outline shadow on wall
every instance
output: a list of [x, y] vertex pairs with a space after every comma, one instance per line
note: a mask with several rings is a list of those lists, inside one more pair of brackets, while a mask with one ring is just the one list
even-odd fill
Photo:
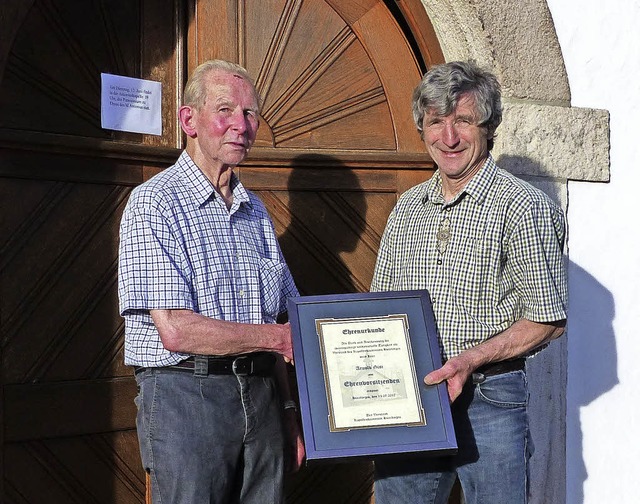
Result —
[[[279, 239], [283, 254], [301, 295], [317, 295], [356, 292], [363, 289], [362, 283], [353, 272], [356, 268], [355, 263], [358, 259], [354, 252], [365, 230], [367, 206], [362, 188], [355, 174], [335, 158], [325, 155], [308, 154], [295, 157], [291, 164], [292, 170], [288, 180], [288, 207], [292, 220]], [[360, 503], [370, 502], [372, 497], [373, 475], [372, 463], [310, 464], [288, 478], [286, 487], [287, 503], [322, 504], [329, 502], [333, 504]], [[295, 391], [295, 381], [292, 376], [291, 385]]]
[[567, 503], [572, 504], [582, 504], [584, 500], [584, 486], [588, 476], [584, 459], [583, 440], [580, 418], [581, 407], [586, 406], [610, 390], [619, 383], [617, 371], [617, 354], [614, 331], [612, 323], [615, 315], [615, 306], [612, 294], [590, 274], [576, 263], [569, 262], [569, 286], [570, 336], [568, 342], [568, 357], [570, 373], [567, 389]]
[[301, 294], [314, 295], [357, 292], [363, 288], [353, 270], [354, 263], [347, 259], [356, 248], [366, 225], [367, 204], [357, 176], [334, 157], [318, 154], [305, 154], [293, 158], [291, 175], [288, 180], [289, 206], [292, 221], [279, 239], [283, 253]]
[[531, 159], [522, 156], [502, 155], [496, 161], [497, 165], [545, 192], [556, 204], [566, 209], [566, 184], [561, 192], [560, 187], [546, 171], [541, 164]]
[[[612, 323], [615, 313], [613, 295], [590, 274], [574, 262], [568, 261], [569, 293], [569, 316], [566, 335], [552, 343], [549, 347], [526, 364], [531, 391], [531, 428], [535, 451], [531, 462], [532, 504], [565, 503], [582, 504], [584, 483], [588, 477], [583, 457], [583, 444], [580, 420], [580, 408], [587, 405], [611, 389], [618, 383], [617, 370], [617, 354]], [[566, 193], [560, 191], [560, 185], [545, 176], [545, 171], [537, 162], [518, 156], [501, 156], [496, 163], [508, 171], [536, 174], [535, 177], [518, 176], [544, 191], [557, 203], [566, 208], [567, 200]], [[568, 365], [571, 369], [570, 380], [566, 380]]]

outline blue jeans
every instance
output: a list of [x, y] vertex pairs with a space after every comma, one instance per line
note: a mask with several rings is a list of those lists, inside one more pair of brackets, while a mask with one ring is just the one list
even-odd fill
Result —
[[461, 483], [466, 504], [526, 504], [528, 491], [528, 463], [531, 452], [527, 411], [528, 391], [525, 373], [521, 370], [489, 377], [482, 384], [467, 383], [461, 395], [451, 406], [458, 445], [458, 454], [451, 456], [405, 458], [401, 460], [378, 460], [375, 465], [375, 504], [446, 504], [457, 475]]
[[279, 503], [283, 501], [283, 435], [278, 394], [275, 379], [271, 377], [223, 375], [200, 376], [172, 369], [146, 369], [135, 375], [140, 391], [135, 401], [138, 408], [137, 427], [143, 466], [151, 475], [152, 504], [220, 504], [237, 503], [250, 504]]

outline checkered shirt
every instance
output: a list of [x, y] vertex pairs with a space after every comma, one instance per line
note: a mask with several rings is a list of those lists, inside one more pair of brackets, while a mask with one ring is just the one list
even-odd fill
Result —
[[[544, 193], [496, 166], [490, 155], [485, 164], [453, 201], [445, 203], [442, 194], [442, 181], [439, 171], [429, 180], [410, 189], [400, 197], [388, 220], [379, 251], [371, 291], [390, 291], [427, 289], [431, 296], [444, 360], [453, 357], [501, 332], [522, 318], [537, 322], [551, 322], [566, 318], [567, 294], [566, 268], [563, 253], [565, 230], [563, 212]], [[444, 227], [448, 228], [449, 241], [443, 233], [439, 245], [436, 233]]]
[[124, 212], [120, 229], [119, 283], [120, 312], [125, 319], [125, 364], [147, 367], [174, 365], [188, 356], [167, 351], [163, 346], [149, 313], [150, 309], [187, 309], [216, 319], [246, 323], [274, 323], [278, 314], [286, 310], [286, 298], [298, 295], [294, 282], [282, 256], [271, 220], [262, 202], [253, 194], [245, 189], [234, 174], [232, 178], [233, 204], [230, 210], [205, 176], [184, 151], [176, 164], [133, 190]]

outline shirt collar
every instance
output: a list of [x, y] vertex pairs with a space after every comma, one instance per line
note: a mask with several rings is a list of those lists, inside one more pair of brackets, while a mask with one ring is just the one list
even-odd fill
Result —
[[[189, 186], [196, 202], [200, 205], [211, 199], [222, 198], [217, 192], [210, 181], [200, 169], [185, 150], [181, 154], [176, 163], [182, 173], [185, 185]], [[233, 195], [234, 207], [236, 207], [243, 203], [251, 206], [251, 202], [248, 193], [239, 180], [236, 174], [232, 172], [230, 183]]]
[[[490, 153], [487, 159], [479, 171], [466, 185], [453, 201], [456, 201], [461, 198], [463, 194], [467, 194], [475, 200], [478, 204], [482, 204], [486, 198], [497, 172], [497, 166]], [[429, 201], [434, 204], [444, 204], [444, 200], [442, 192], [442, 180], [440, 170], [437, 170], [434, 175], [427, 184], [423, 198], [423, 202]]]

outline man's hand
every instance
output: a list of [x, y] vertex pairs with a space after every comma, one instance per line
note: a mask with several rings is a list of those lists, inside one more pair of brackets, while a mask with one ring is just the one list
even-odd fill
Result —
[[287, 322], [283, 324], [278, 324], [274, 325], [279, 329], [284, 330], [286, 334], [283, 339], [285, 346], [280, 352], [284, 359], [285, 363], [289, 364], [294, 365], [293, 353], [292, 342], [292, 337], [290, 324], [291, 323]]
[[431, 372], [424, 378], [424, 382], [428, 385], [435, 385], [444, 381], [447, 382], [448, 395], [452, 403], [460, 394], [467, 380], [474, 370], [468, 361], [461, 355], [448, 360], [442, 367]]

